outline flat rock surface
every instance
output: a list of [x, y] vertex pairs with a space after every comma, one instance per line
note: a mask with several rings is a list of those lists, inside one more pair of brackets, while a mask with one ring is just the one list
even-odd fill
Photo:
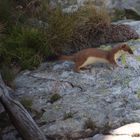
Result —
[[[27, 109], [29, 109], [46, 136], [54, 136], [59, 135], [63, 136], [68, 133], [81, 132], [86, 129], [96, 129], [96, 133], [101, 133], [105, 131], [109, 132], [109, 131], [130, 123], [135, 122], [140, 122], [140, 56], [140, 40], [131, 40], [127, 42], [130, 46], [134, 52], [134, 55], [127, 55], [122, 57], [121, 61], [117, 61], [120, 66], [114, 69], [110, 69], [106, 64], [93, 65], [87, 70], [82, 71], [78, 73], [73, 72], [74, 63], [66, 61], [65, 62], [59, 61], [51, 62], [47, 62], [41, 65], [37, 70], [31, 71], [23, 71], [16, 77], [15, 82], [16, 87], [15, 92], [15, 98], [21, 101]], [[119, 136], [115, 136], [112, 134], [116, 133], [120, 134], [120, 129], [116, 129], [118, 130], [110, 131], [110, 135], [105, 135], [97, 134], [88, 140], [114, 140], [119, 139]], [[130, 135], [126, 135], [121, 138], [126, 140], [137, 139], [139, 138], [133, 137]], [[110, 47], [108, 46], [101, 46], [102, 48], [107, 49]]]
[[[84, 129], [85, 123], [90, 118], [97, 128], [101, 128], [108, 127], [112, 129], [116, 128], [128, 123], [133, 122], [140, 122], [140, 98], [139, 100], [140, 92], [140, 60], [139, 62], [140, 50], [139, 48], [140, 44], [140, 40], [134, 41], [129, 41], [128, 43], [134, 51], [134, 56], [128, 55], [125, 59], [125, 63], [119, 62], [120, 67], [117, 67], [113, 70], [109, 69], [106, 65], [94, 65], [88, 70], [82, 71], [79, 73], [75, 73], [72, 69], [74, 65], [73, 63], [68, 61], [64, 62], [59, 61], [52, 63], [45, 63], [35, 71], [26, 71], [18, 75], [15, 81], [16, 85], [16, 95], [19, 99], [27, 97], [32, 99], [33, 103], [32, 108], [39, 110], [44, 110], [43, 114], [39, 120], [45, 124], [41, 127], [47, 136], [48, 135], [62, 134], [70, 132], [80, 131]], [[58, 94], [62, 97], [60, 99], [52, 103], [51, 98], [54, 94]]]

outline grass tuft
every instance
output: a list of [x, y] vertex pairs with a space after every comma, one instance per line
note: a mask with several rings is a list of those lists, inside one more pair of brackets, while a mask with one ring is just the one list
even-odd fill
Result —
[[31, 109], [31, 108], [33, 104], [33, 100], [32, 99], [22, 98], [20, 101], [21, 104], [27, 109]]
[[12, 2], [9, 0], [0, 0], [0, 22], [10, 24], [11, 23], [12, 15]]
[[69, 112], [68, 113], [64, 113], [64, 114], [63, 120], [70, 119], [68, 118], [73, 118], [74, 114], [75, 113]]
[[2, 43], [2, 46], [0, 50], [0, 54], [1, 58], [3, 61], [3, 63], [7, 63], [9, 67], [11, 64], [15, 64], [15, 63], [21, 66], [23, 70], [24, 69], [28, 69], [32, 67], [37, 66], [41, 61], [41, 57], [38, 57], [37, 55], [39, 52], [39, 46], [41, 49], [42, 45], [41, 37], [38, 31], [31, 28], [25, 29], [27, 28], [20, 28], [20, 29], [16, 27], [17, 28], [13, 28], [13, 31], [6, 37]]
[[93, 5], [88, 5], [84, 7], [83, 7], [79, 10], [77, 14], [79, 15], [79, 20], [81, 21], [83, 21], [78, 24], [75, 31], [74, 32], [72, 43], [72, 49], [78, 48], [77, 50], [90, 47], [96, 47], [102, 44], [100, 43], [105, 41], [105, 30], [109, 28], [111, 24], [110, 22], [111, 22], [109, 14], [108, 14], [106, 9], [104, 7], [100, 9], [101, 8], [98, 8]]
[[58, 93], [54, 93], [51, 97], [50, 99], [50, 103], [52, 103], [52, 104], [62, 98]]
[[13, 83], [15, 76], [14, 72], [8, 67], [8, 66], [5, 65], [1, 66], [0, 72], [2, 76], [2, 78], [3, 78], [5, 83], [9, 86], [13, 88], [15, 87], [14, 83]]
[[88, 5], [82, 8], [78, 11], [81, 19], [86, 22], [84, 23], [92, 26], [95, 27], [97, 27], [98, 24], [110, 24], [111, 20], [109, 15], [106, 9], [104, 8], [106, 7], [97, 8], [96, 6], [92, 5]]
[[62, 49], [66, 49], [63, 47], [66, 42], [70, 41], [73, 34], [74, 30], [76, 26], [77, 20], [77, 14], [75, 13], [76, 14], [71, 14], [63, 13], [60, 7], [59, 7], [52, 11], [51, 14], [48, 18], [48, 28], [46, 30], [47, 34], [46, 35], [48, 42], [49, 46], [53, 52], [55, 52], [57, 54], [61, 53]]
[[96, 129], [96, 125], [90, 118], [86, 120], [84, 125], [84, 129], [88, 129], [95, 130]]

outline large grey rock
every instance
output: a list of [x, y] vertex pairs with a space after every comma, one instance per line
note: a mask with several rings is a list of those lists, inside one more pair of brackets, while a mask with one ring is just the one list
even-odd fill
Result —
[[[77, 132], [81, 132], [88, 128], [94, 130], [93, 126], [97, 132], [103, 132], [108, 129], [108, 130], [112, 129], [117, 128], [125, 124], [133, 122], [140, 122], [140, 86], [139, 88], [140, 80], [140, 39], [136, 40], [132, 40], [127, 42], [130, 46], [134, 52], [134, 56], [129, 55], [125, 57], [117, 63], [121, 66], [117, 67], [113, 70], [109, 69], [106, 65], [94, 65], [88, 70], [82, 71], [78, 73], [73, 72], [73, 68], [74, 64], [71, 62], [66, 61], [66, 62], [57, 61], [53, 62], [47, 62], [41, 65], [37, 70], [31, 71], [23, 71], [16, 77], [15, 81], [16, 87], [15, 94], [15, 98], [23, 102], [27, 109], [31, 111], [33, 116], [43, 131], [47, 136], [65, 135], [69, 133]], [[102, 48], [108, 48], [108, 46], [102, 46]], [[106, 137], [102, 135], [101, 137]]]
[[[32, 107], [38, 109], [45, 111], [39, 120], [45, 124], [41, 127], [46, 135], [61, 134], [71, 132], [80, 131], [84, 129], [85, 122], [90, 118], [96, 126], [98, 128], [102, 128], [107, 126], [112, 129], [121, 126], [124, 124], [132, 122], [140, 122], [140, 110], [139, 87], [140, 79], [139, 75], [140, 67], [140, 62], [137, 58], [140, 56], [139, 49], [140, 43], [138, 39], [137, 41], [128, 42], [134, 51], [134, 56], [128, 56], [126, 59], [125, 67], [121, 66], [113, 70], [111, 70], [104, 66], [94, 66], [89, 70], [81, 71], [79, 74], [72, 71], [73, 63], [67, 62], [62, 62], [46, 63], [41, 66], [38, 70], [34, 71], [27, 71], [22, 73], [17, 77], [15, 81], [16, 85], [16, 96], [19, 98], [30, 97], [33, 101]], [[61, 99], [53, 103], [50, 103], [51, 96], [55, 93], [60, 94]]]

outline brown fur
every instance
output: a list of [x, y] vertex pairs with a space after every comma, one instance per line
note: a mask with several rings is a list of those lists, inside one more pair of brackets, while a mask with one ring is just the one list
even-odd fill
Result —
[[118, 44], [118, 45], [112, 48], [111, 50], [107, 51], [95, 48], [90, 48], [82, 50], [70, 56], [66, 56], [64, 55], [59, 58], [59, 60], [68, 60], [73, 61], [75, 62], [75, 66], [74, 71], [79, 72], [79, 71], [82, 67], [82, 66], [86, 60], [90, 57], [94, 57], [98, 59], [99, 58], [100, 60], [100, 58], [104, 60], [107, 60], [110, 64], [114, 65], [118, 65], [117, 64], [115, 60], [115, 55], [118, 51], [122, 50], [128, 52], [129, 54], [133, 54], [132, 50], [130, 49], [128, 45], [124, 44]]

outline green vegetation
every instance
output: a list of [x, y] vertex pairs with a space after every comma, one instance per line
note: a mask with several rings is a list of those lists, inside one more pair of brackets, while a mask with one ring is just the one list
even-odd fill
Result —
[[84, 129], [88, 129], [95, 130], [96, 129], [96, 125], [90, 118], [86, 120], [84, 125]]
[[63, 119], [65, 120], [71, 118], [73, 118], [74, 113], [70, 112], [69, 113], [65, 113]]
[[104, 50], [108, 50], [107, 51], [111, 49], [112, 47], [109, 45], [101, 45], [100, 48]]
[[98, 9], [93, 5], [88, 5], [84, 7], [83, 7], [77, 12], [81, 21], [83, 21], [78, 26], [77, 30], [78, 34], [79, 32], [81, 33], [80, 29], [81, 31], [82, 29], [87, 36], [87, 34], [85, 33], [89, 32], [87, 33], [91, 32], [95, 34], [95, 38], [96, 36], [98, 37], [100, 32], [100, 34], [101, 36], [104, 31], [104, 27], [105, 28], [108, 26], [110, 26], [110, 18], [105, 8], [103, 7], [99, 9]]
[[66, 45], [68, 42], [75, 41], [75, 37], [79, 31], [82, 25], [84, 29], [91, 28], [100, 31], [102, 25], [110, 23], [110, 19], [107, 13], [102, 9], [97, 10], [94, 6], [87, 6], [74, 13], [69, 14], [62, 12], [62, 9], [60, 5], [56, 7], [51, 7], [49, 4], [49, 0], [45, 0], [39, 1], [40, 0], [33, 1], [35, 0], [20, 1], [12, 0], [14, 1], [8, 0], [0, 0], [0, 6], [1, 4], [0, 13], [0, 67], [2, 74], [3, 78], [7, 81], [12, 81], [14, 76], [16, 72], [12, 72], [10, 71], [18, 67], [19, 71], [26, 69], [33, 69], [37, 67], [40, 63], [46, 60], [60, 55], [62, 51], [67, 50]]
[[85, 21], [85, 23], [92, 25], [92, 27], [97, 28], [95, 27], [99, 27], [97, 26], [103, 24], [107, 24], [109, 25], [111, 21], [109, 14], [108, 14], [106, 9], [103, 7], [102, 7], [99, 9], [98, 9], [93, 5], [88, 5], [82, 8], [78, 11], [79, 15], [82, 20], [82, 22]]
[[60, 98], [61, 100], [61, 96], [57, 93], [55, 93], [51, 96], [50, 101], [52, 103], [53, 103], [59, 100]]
[[120, 10], [122, 9], [118, 10], [120, 9], [114, 9], [114, 12], [112, 16], [111, 16], [113, 21], [122, 20], [122, 19], [126, 19], [126, 15], [125, 10]]
[[1, 0], [0, 1], [0, 7], [1, 5], [0, 12], [0, 22], [8, 24], [10, 24], [12, 20], [11, 17], [12, 19], [11, 15], [12, 17], [12, 8], [11, 10], [12, 6], [11, 7], [12, 3], [10, 0], [3, 0], [5, 1]]
[[30, 98], [26, 99], [28, 98], [22, 98], [20, 101], [20, 102], [25, 108], [30, 110], [33, 104], [33, 100]]
[[15, 27], [15, 28], [13, 27], [12, 31], [7, 38], [5, 38], [2, 45], [0, 54], [2, 58], [3, 62], [7, 63], [9, 65], [12, 63], [14, 63], [14, 61], [20, 65], [22, 69], [28, 69], [38, 65], [41, 61], [42, 59], [40, 54], [42, 54], [46, 51], [44, 38], [40, 31], [37, 29], [26, 27]]
[[123, 65], [126, 65], [126, 55], [124, 53], [121, 58], [121, 61]]
[[140, 89], [139, 91], [138, 89], [137, 94], [138, 99], [140, 99]]
[[8, 67], [4, 65], [2, 66], [1, 67], [0, 72], [6, 84], [12, 88], [15, 88], [15, 86], [13, 82], [12, 82], [14, 79], [15, 75], [13, 71]]
[[140, 56], [139, 55], [134, 57], [137, 59], [135, 60], [140, 61]]
[[75, 27], [76, 29], [76, 24], [78, 20], [78, 14], [74, 13], [76, 14], [66, 14], [62, 13], [62, 10], [58, 7], [57, 9], [53, 11], [51, 15], [49, 16], [48, 21], [48, 27], [46, 31], [47, 32], [46, 36], [48, 41], [48, 45], [52, 50], [52, 52], [56, 54], [61, 53], [61, 50], [64, 49], [64, 44], [70, 40], [71, 40], [71, 35], [72, 37]]
[[114, 11], [111, 16], [113, 21], [121, 20], [128, 19], [132, 19], [139, 20], [140, 18], [140, 16], [137, 14], [138, 13], [133, 10], [129, 9], [114, 9]]
[[[72, 49], [75, 50], [83, 49], [89, 47], [98, 47], [102, 44], [104, 44], [111, 41], [109, 38], [110, 38], [110, 29], [112, 28], [110, 18], [104, 7], [98, 8], [93, 5], [88, 5], [84, 7], [83, 7], [77, 12], [79, 16], [79, 20], [81, 21], [77, 26], [73, 36], [74, 36], [72, 42]], [[75, 49], [76, 48], [78, 49]]]

